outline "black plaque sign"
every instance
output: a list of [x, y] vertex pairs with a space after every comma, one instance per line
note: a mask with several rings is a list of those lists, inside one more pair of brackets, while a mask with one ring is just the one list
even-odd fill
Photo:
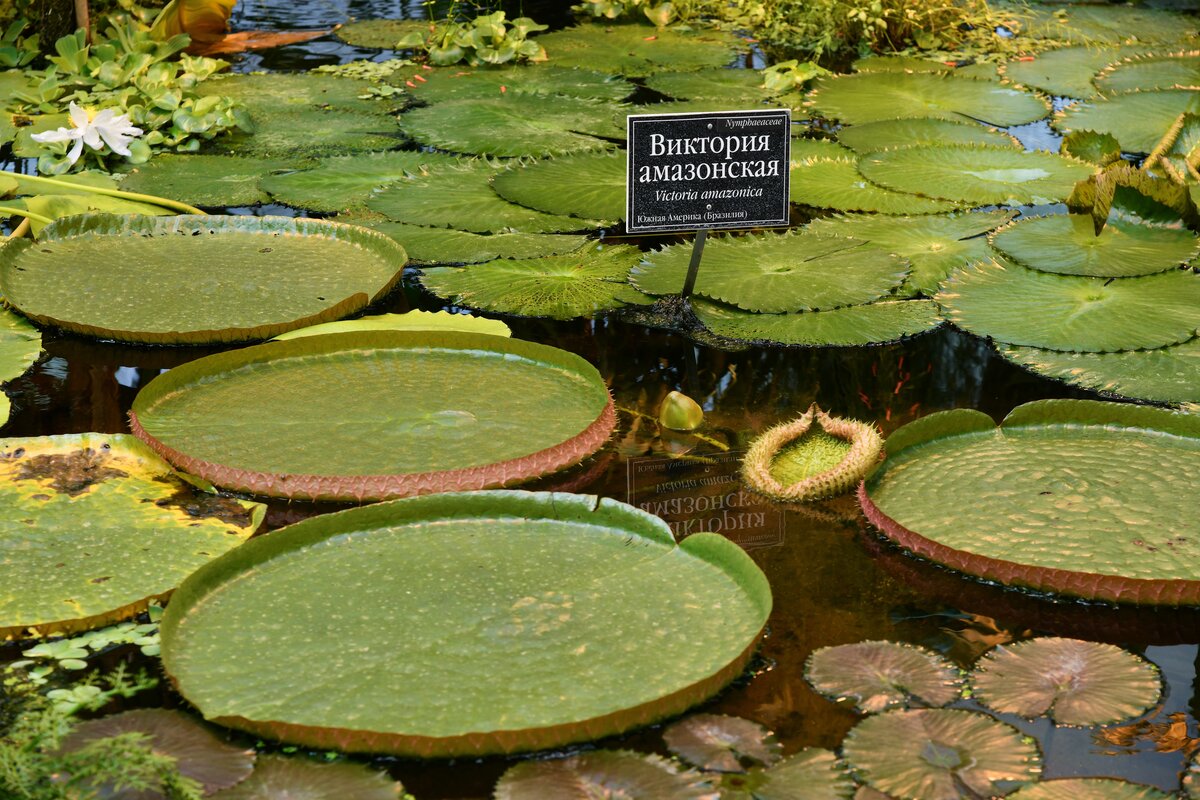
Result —
[[773, 110], [633, 115], [627, 117], [628, 146], [626, 231], [634, 233], [788, 225], [789, 212], [790, 110]]

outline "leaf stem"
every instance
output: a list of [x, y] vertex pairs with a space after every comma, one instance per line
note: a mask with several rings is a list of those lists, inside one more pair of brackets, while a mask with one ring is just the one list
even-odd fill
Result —
[[203, 215], [205, 212], [197, 208], [177, 201], [155, 196], [68, 182], [40, 176], [20, 174], [13, 172], [3, 171], [21, 181], [28, 181], [49, 186], [67, 188], [77, 192], [80, 191], [147, 203], [178, 211], [185, 214]]
[[24, 217], [27, 219], [35, 220], [44, 224], [49, 224], [53, 222], [53, 218], [49, 217], [24, 209], [6, 206], [0, 206], [0, 213], [7, 215], [15, 215]]
[[20, 224], [18, 224], [8, 236], [4, 237], [4, 241], [10, 241], [24, 236], [31, 228], [31, 222], [29, 218], [25, 217]]

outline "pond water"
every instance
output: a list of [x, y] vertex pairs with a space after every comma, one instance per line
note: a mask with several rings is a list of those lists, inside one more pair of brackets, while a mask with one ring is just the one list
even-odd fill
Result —
[[[977, 408], [999, 419], [1020, 403], [1049, 397], [1096, 397], [1022, 371], [996, 355], [985, 342], [947, 327], [898, 345], [848, 349], [749, 348], [731, 353], [696, 343], [682, 335], [614, 320], [558, 322], [512, 319], [513, 335], [569, 349], [595, 364], [610, 386], [621, 414], [618, 435], [596, 456], [567, 474], [550, 477], [529, 488], [565, 488], [617, 498], [661, 515], [682, 535], [701, 530], [719, 531], [744, 547], [769, 578], [775, 599], [767, 638], [749, 673], [701, 709], [751, 718], [774, 730], [788, 753], [810, 744], [835, 749], [860, 716], [815, 694], [801, 677], [806, 658], [816, 647], [872, 639], [902, 640], [930, 646], [965, 668], [993, 644], [1044, 634], [1113, 643], [1142, 654], [1161, 668], [1168, 690], [1138, 734], [1115, 743], [1098, 737], [1093, 729], [1054, 728], [1049, 722], [1001, 718], [1038, 737], [1046, 754], [1045, 777], [1109, 774], [1175, 791], [1200, 718], [1200, 609], [1154, 610], [1057, 601], [982, 584], [908, 557], [880, 538], [862, 518], [851, 497], [803, 509], [769, 504], [740, 492], [736, 456], [754, 434], [817, 403], [837, 415], [877, 421], [885, 434], [920, 416], [953, 407]], [[8, 387], [14, 408], [5, 436], [128, 431], [127, 414], [138, 389], [159, 373], [217, 349], [133, 347], [47, 331], [42, 362]], [[500, 758], [423, 762], [379, 758], [374, 763], [385, 766], [419, 799], [483, 797], [512, 761]], [[319, 27], [358, 17], [420, 15], [423, 4], [384, 2], [306, 3], [242, 0], [233, 13], [237, 29]], [[239, 58], [238, 71], [299, 69], [378, 55], [328, 38]], [[654, 416], [660, 400], [673, 389], [698, 399], [706, 413], [705, 439], [687, 434], [662, 435], [639, 415]], [[408, 280], [368, 313], [443, 308], [442, 304]], [[272, 500], [265, 530], [276, 528], [329, 507]], [[652, 727], [597, 746], [664, 752], [660, 727]], [[1015, 132], [1028, 147], [1057, 147], [1045, 123]], [[536, 8], [526, 2], [524, 12], [559, 25], [565, 4]], [[133, 703], [185, 705], [166, 689]], [[235, 213], [297, 213], [274, 205]], [[18, 658], [19, 648], [0, 648], [0, 661]], [[1162, 735], [1173, 722], [1176, 737]]]

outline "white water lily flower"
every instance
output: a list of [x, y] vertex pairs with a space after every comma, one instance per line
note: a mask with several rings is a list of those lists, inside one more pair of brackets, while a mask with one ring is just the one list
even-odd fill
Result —
[[33, 140], [41, 143], [75, 141], [74, 145], [68, 153], [69, 164], [73, 165], [81, 156], [84, 144], [98, 151], [106, 145], [115, 153], [125, 156], [131, 155], [128, 144], [133, 138], [142, 134], [142, 129], [132, 126], [127, 114], [116, 115], [113, 109], [105, 109], [95, 113], [84, 109], [71, 102], [69, 106], [69, 115], [74, 128], [61, 127], [56, 130], [32, 135]]

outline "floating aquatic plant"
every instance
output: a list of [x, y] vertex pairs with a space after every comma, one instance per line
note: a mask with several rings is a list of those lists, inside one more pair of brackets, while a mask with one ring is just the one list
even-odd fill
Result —
[[458, 67], [425, 72], [409, 89], [410, 94], [423, 102], [434, 104], [455, 100], [500, 98], [510, 93], [573, 97], [579, 99], [616, 103], [634, 92], [634, 85], [618, 76], [592, 70], [545, 65], [533, 70], [522, 67], [485, 68], [467, 69]]
[[433, 331], [446, 330], [487, 334], [507, 337], [511, 336], [511, 329], [502, 321], [443, 311], [430, 312], [419, 310], [411, 310], [402, 314], [367, 315], [356, 319], [330, 322], [299, 329], [274, 337], [276, 341], [323, 334], [385, 330], [416, 330]]
[[687, 71], [725, 66], [734, 56], [741, 42], [732, 35], [713, 30], [685, 31], [634, 24], [607, 25], [585, 24], [539, 36], [539, 40], [558, 66], [596, 70], [636, 78], [666, 71]]
[[1134, 92], [1094, 98], [1085, 103], [1069, 106], [1056, 114], [1053, 123], [1055, 128], [1064, 133], [1085, 130], [1110, 134], [1120, 142], [1124, 151], [1136, 153], [1150, 153], [1174, 121], [1183, 113], [1200, 113], [1200, 93], [1192, 89], [1172, 88], [1150, 91]]
[[1110, 64], [1095, 76], [1093, 82], [1100, 91], [1109, 94], [1179, 88], [1200, 88], [1200, 51], [1186, 50], [1172, 53], [1139, 54]]
[[887, 641], [865, 641], [858, 643], [819, 648], [811, 654], [805, 666], [805, 678], [819, 693], [835, 700], [849, 697], [863, 713], [876, 713], [892, 707], [914, 704], [939, 707], [959, 699], [963, 682], [958, 670], [935, 653], [920, 647]]
[[412, 264], [476, 264], [503, 258], [516, 259], [527, 259], [566, 254], [581, 249], [587, 241], [586, 236], [530, 233], [501, 233], [485, 235], [445, 228], [433, 228], [396, 222], [363, 221], [364, 225], [391, 237], [402, 244]]
[[668, 727], [663, 733], [664, 742], [674, 754], [702, 770], [722, 772], [744, 772], [750, 765], [771, 766], [782, 758], [782, 748], [771, 732], [761, 725], [742, 718], [716, 714], [694, 714]]
[[1088, 46], [1066, 47], [1039, 53], [1029, 58], [1012, 59], [1002, 65], [1001, 70], [1005, 78], [1014, 83], [1031, 87], [1053, 95], [1084, 99], [1090, 98], [1098, 93], [1092, 81], [1093, 77], [1109, 64], [1117, 62], [1126, 57], [1146, 52], [1154, 46], [1145, 44], [1111, 46], [1105, 47], [1090, 43]]
[[428, 174], [429, 170], [458, 164], [457, 160], [443, 154], [414, 151], [393, 151], [378, 153], [367, 153], [321, 159], [315, 167], [264, 176], [259, 182], [261, 189], [282, 203], [309, 210], [331, 212], [363, 207], [375, 191], [410, 176]]
[[339, 27], [335, 33], [337, 37], [348, 44], [358, 47], [381, 49], [396, 49], [398, 40], [414, 32], [428, 32], [429, 22], [425, 20], [378, 18], [354, 20]]
[[1099, 777], [1063, 778], [1043, 781], [1025, 786], [1009, 796], [1013, 800], [1167, 800], [1174, 796], [1155, 787], [1129, 782], [1121, 779]]
[[357, 763], [321, 763], [302, 758], [291, 758], [267, 755], [258, 758], [254, 771], [241, 783], [211, 795], [212, 800], [346, 800], [398, 800], [405, 796], [401, 785], [393, 780], [384, 772]]
[[732, 306], [693, 298], [690, 304], [699, 321], [713, 334], [735, 340], [818, 347], [831, 346], [853, 346], [885, 343], [913, 336], [936, 329], [943, 321], [936, 304], [930, 300], [887, 300], [820, 311], [772, 314], [745, 311]]
[[660, 425], [671, 430], [680, 431], [689, 431], [697, 429], [703, 424], [704, 416], [703, 410], [698, 403], [690, 397], [678, 391], [671, 391], [664, 399], [659, 408], [658, 418]]
[[790, 800], [803, 797], [807, 800], [847, 800], [853, 795], [855, 786], [842, 763], [834, 753], [820, 748], [810, 747], [801, 750], [766, 768], [755, 768], [743, 773], [723, 774], [720, 785], [720, 800]]
[[493, 183], [494, 190], [506, 200], [550, 214], [562, 214], [589, 219], [619, 220], [625, 217], [627, 167], [624, 153], [590, 153], [560, 157], [531, 164], [511, 167], [496, 174]]
[[0, 385], [23, 374], [41, 355], [42, 336], [39, 330], [23, 317], [6, 308], [0, 308]]
[[1194, 34], [1194, 26], [1186, 15], [1160, 9], [1130, 6], [1098, 6], [1076, 5], [1063, 8], [1030, 8], [1023, 33], [1035, 38], [1043, 38], [1090, 46], [1123, 44], [1129, 40], [1131, 31], [1135, 31], [1138, 43], [1167, 44], [1187, 42]]
[[1109, 134], [1090, 131], [1076, 131], [1063, 137], [1061, 145], [1061, 152], [1077, 159], [1091, 163], [1103, 168], [1117, 162], [1121, 157], [1121, 150], [1119, 142]]
[[791, 167], [790, 198], [792, 202], [841, 211], [854, 211], [884, 214], [938, 214], [952, 211], [959, 207], [957, 203], [892, 190], [866, 180], [861, 173], [857, 161], [839, 158], [813, 158], [798, 162], [793, 160]]
[[133, 168], [121, 179], [121, 188], [128, 191], [169, 196], [192, 205], [211, 207], [254, 205], [268, 200], [267, 194], [259, 185], [260, 181], [277, 171], [294, 169], [297, 165], [293, 159], [276, 159], [246, 158], [227, 155], [193, 155], [163, 154], [148, 163]]
[[934, 118], [918, 118], [887, 120], [846, 126], [838, 131], [838, 141], [860, 154], [875, 152], [901, 147], [951, 144], [1006, 147], [1019, 147], [1019, 143], [1008, 134], [971, 122]]
[[694, 772], [681, 770], [673, 763], [658, 756], [625, 751], [598, 750], [557, 759], [524, 761], [508, 769], [496, 785], [494, 796], [496, 800], [583, 800], [590, 797], [626, 797], [641, 800], [716, 800], [717, 794], [704, 776]]

